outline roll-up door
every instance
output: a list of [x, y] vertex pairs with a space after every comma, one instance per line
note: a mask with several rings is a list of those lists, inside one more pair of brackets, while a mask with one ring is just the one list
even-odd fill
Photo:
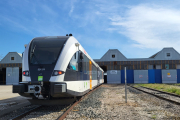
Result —
[[114, 84], [121, 83], [121, 71], [119, 70], [110, 70], [108, 71], [107, 72], [107, 83]]
[[148, 70], [134, 70], [134, 83], [148, 83]]
[[15, 84], [19, 84], [19, 67], [7, 67], [6, 70], [6, 84], [9, 85]]
[[162, 83], [177, 83], [177, 70], [162, 70]]

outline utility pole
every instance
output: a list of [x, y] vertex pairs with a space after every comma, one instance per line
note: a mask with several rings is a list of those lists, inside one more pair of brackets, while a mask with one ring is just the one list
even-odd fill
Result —
[[127, 104], [127, 87], [126, 74], [126, 66], [125, 68], [125, 101]]

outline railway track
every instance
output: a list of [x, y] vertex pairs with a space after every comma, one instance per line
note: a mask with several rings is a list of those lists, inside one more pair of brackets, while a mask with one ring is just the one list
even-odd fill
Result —
[[26, 112], [23, 113], [11, 119], [12, 120], [17, 120], [21, 119], [25, 116], [32, 112], [41, 108], [43, 106], [39, 106], [35, 107]]
[[128, 86], [131, 87], [135, 89], [143, 92], [154, 96], [163, 100], [165, 100], [169, 102], [173, 103], [177, 105], [180, 105], [180, 96], [175, 94], [170, 93], [157, 90], [145, 87], [137, 87], [139, 88], [132, 86]]
[[[33, 108], [28, 111], [16, 116], [10, 119], [13, 120], [28, 119], [35, 118], [41, 116], [45, 116], [40, 119], [48, 119], [46, 118], [52, 119], [63, 120], [72, 109], [81, 101], [88, 95], [99, 88], [99, 87], [103, 86], [101, 85], [97, 87], [96, 88], [89, 92], [78, 100], [76, 100], [76, 102], [71, 105], [66, 105], [50, 106], [37, 106]], [[49, 115], [46, 115], [46, 113], [51, 115], [47, 116]], [[53, 113], [55, 114], [52, 114]]]

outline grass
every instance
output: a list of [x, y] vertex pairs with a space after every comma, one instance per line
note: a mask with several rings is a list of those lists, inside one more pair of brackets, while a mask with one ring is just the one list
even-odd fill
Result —
[[137, 85], [140, 86], [146, 87], [150, 88], [162, 91], [172, 93], [179, 95], [180, 95], [180, 87], [172, 85], [164, 84], [137, 84], [136, 87]]
[[180, 83], [176, 84], [173, 85], [180, 86]]
[[156, 115], [153, 115], [152, 118], [155, 119], [156, 119]]

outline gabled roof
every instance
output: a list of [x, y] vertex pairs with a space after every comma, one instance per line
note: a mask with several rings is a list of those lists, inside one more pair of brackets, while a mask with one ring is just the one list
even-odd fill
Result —
[[[22, 55], [16, 52], [9, 52], [1, 61], [0, 63], [22, 63]], [[14, 60], [11, 60], [11, 57], [14, 57]]]
[[[101, 57], [100, 61], [118, 61], [116, 60], [121, 61], [125, 61], [128, 59], [117, 49], [110, 49]], [[116, 57], [115, 58], [111, 58], [111, 54], [116, 54]]]
[[[160, 51], [157, 53], [158, 54], [154, 56], [154, 59], [157, 60], [180, 60], [180, 54], [172, 47], [167, 47], [165, 48], [164, 48]], [[167, 58], [167, 53], [170, 53], [170, 56], [168, 57]]]
[[161, 51], [158, 52], [150, 57], [148, 58], [153, 58]]
[[[127, 59], [118, 49], [110, 49], [100, 58], [102, 59], [93, 59], [97, 62], [104, 61], [144, 61], [159, 60], [180, 60], [180, 54], [172, 47], [168, 47], [164, 48], [160, 51], [151, 56], [152, 57], [146, 58], [131, 58]], [[111, 55], [113, 54], [116, 54], [117, 58], [116, 56], [117, 59], [112, 59]], [[170, 53], [170, 56], [167, 56], [167, 53]]]

